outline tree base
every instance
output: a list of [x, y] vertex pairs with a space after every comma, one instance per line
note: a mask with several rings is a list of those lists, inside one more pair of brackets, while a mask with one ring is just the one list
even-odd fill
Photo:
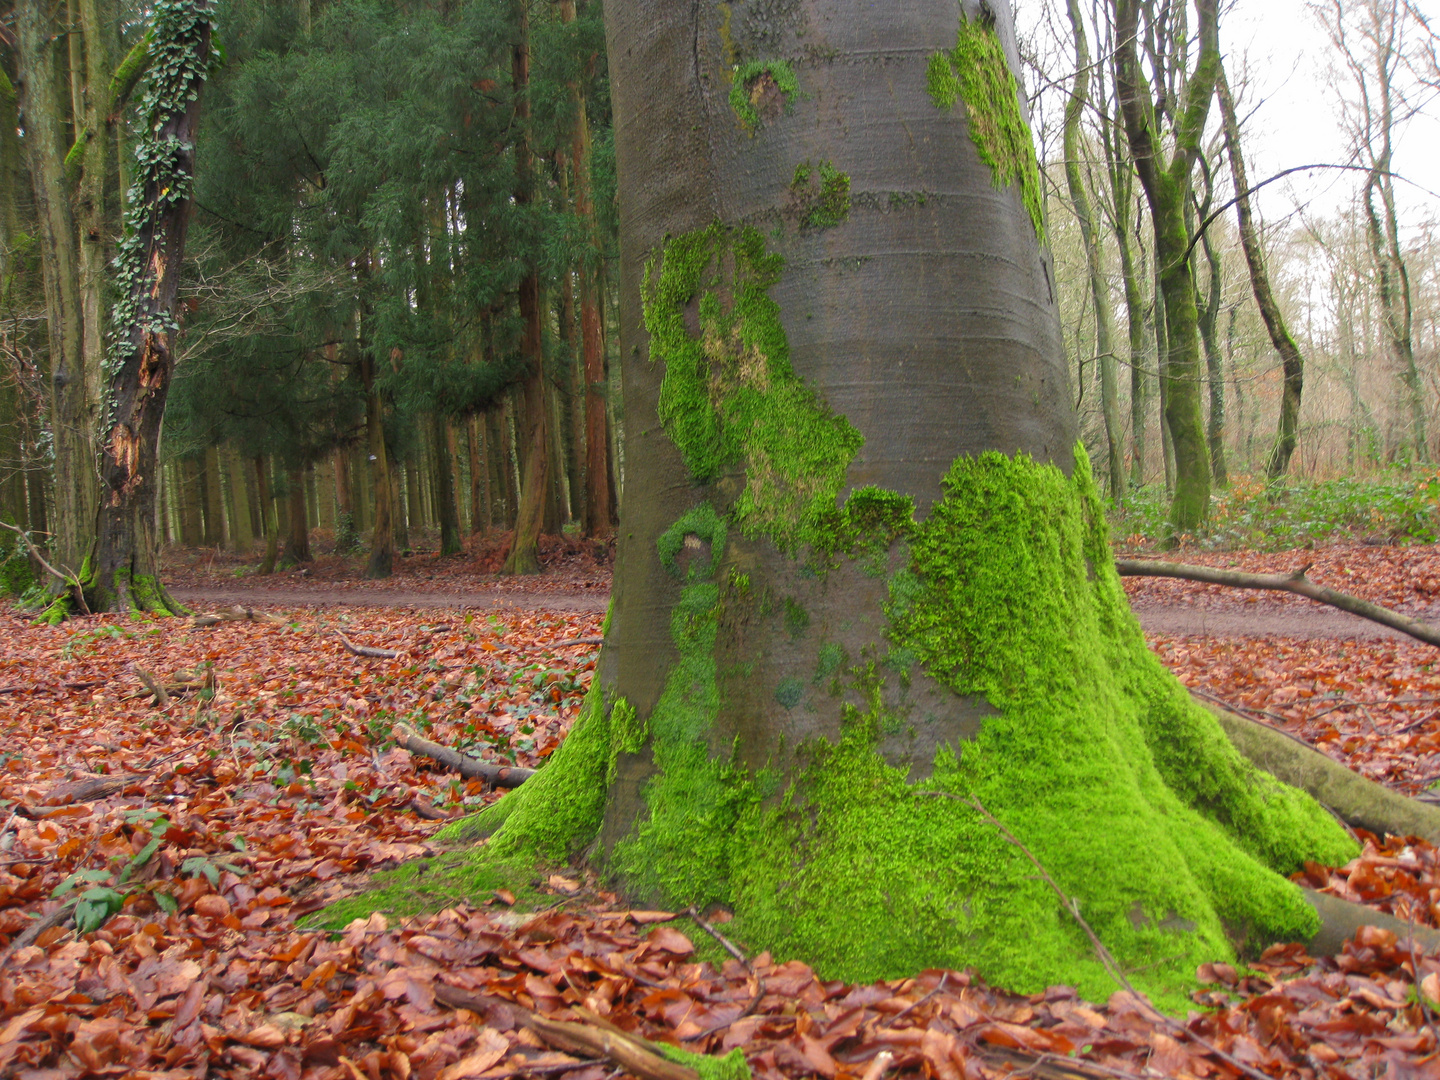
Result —
[[[439, 840], [489, 839], [467, 864], [527, 880], [538, 865], [588, 859], [637, 903], [733, 910], [733, 933], [752, 947], [809, 961], [824, 977], [859, 981], [908, 975], [927, 967], [974, 968], [991, 983], [1024, 993], [1067, 982], [1095, 1000], [1115, 989], [1069, 902], [1138, 984], [1163, 1004], [1181, 1008], [1198, 966], [1276, 941], [1312, 939], [1321, 921], [1286, 875], [1310, 860], [1335, 865], [1354, 856], [1356, 844], [1316, 801], [1256, 770], [1148, 650], [1114, 570], [1099, 501], [1082, 454], [1071, 479], [1052, 466], [990, 454], [954, 464], [941, 502], [878, 549], [854, 543], [827, 571], [789, 581], [803, 610], [828, 586], [882, 571], [887, 598], [872, 649], [837, 660], [821, 626], [797, 626], [791, 640], [814, 653], [814, 680], [783, 680], [776, 698], [833, 718], [834, 736], [816, 734], [795, 745], [743, 745], [742, 733], [721, 729], [724, 635], [729, 625], [788, 617], [788, 606], [769, 612], [730, 566], [723, 519], [694, 510], [660, 540], [662, 561], [698, 538], [715, 556], [691, 563], [671, 623], [677, 660], [648, 717], [596, 685], [568, 737], [536, 777], [476, 817], [445, 829]], [[887, 687], [938, 683], [970, 726], [895, 711]], [[908, 731], [911, 745], [933, 747], [922, 771], [886, 760], [890, 746]], [[1035, 874], [1033, 855], [1066, 899]]]

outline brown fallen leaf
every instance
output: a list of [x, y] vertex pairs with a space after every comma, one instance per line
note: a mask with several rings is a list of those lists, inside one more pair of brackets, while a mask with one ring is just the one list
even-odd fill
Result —
[[508, 1040], [498, 1032], [489, 1027], [479, 1029], [476, 1048], [460, 1060], [447, 1067], [440, 1073], [439, 1080], [468, 1080], [481, 1075], [501, 1060], [509, 1051], [510, 1045]]

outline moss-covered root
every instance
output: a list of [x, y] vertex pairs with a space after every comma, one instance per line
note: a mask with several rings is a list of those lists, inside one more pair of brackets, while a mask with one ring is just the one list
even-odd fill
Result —
[[1381, 835], [1418, 836], [1440, 845], [1440, 807], [1409, 798], [1364, 777], [1304, 743], [1280, 731], [1227, 710], [1210, 709], [1239, 753], [1261, 770], [1307, 792], [1348, 823]]
[[94, 612], [115, 612], [169, 616], [183, 616], [189, 614], [187, 609], [171, 597], [158, 576], [134, 573], [121, 567], [106, 575], [99, 572], [91, 572], [84, 581], [84, 593], [87, 606]]

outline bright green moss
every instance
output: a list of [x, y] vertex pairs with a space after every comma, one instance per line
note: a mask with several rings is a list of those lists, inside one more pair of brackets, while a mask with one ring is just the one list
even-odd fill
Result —
[[984, 19], [968, 20], [962, 18], [954, 50], [933, 54], [927, 68], [927, 88], [937, 107], [949, 111], [961, 98], [965, 101], [970, 133], [983, 161], [991, 168], [994, 185], [1002, 190], [1018, 182], [1037, 237], [1044, 243], [1046, 236], [1041, 186], [1032, 133], [1021, 111], [1019, 86], [1010, 69], [1002, 44], [991, 22]]
[[729, 99], [732, 109], [747, 131], [753, 131], [760, 126], [761, 118], [758, 107], [766, 93], [773, 87], [781, 95], [786, 111], [790, 108], [799, 90], [798, 80], [791, 66], [783, 60], [752, 60], [735, 67]]
[[807, 161], [797, 167], [791, 187], [792, 202], [797, 209], [801, 228], [820, 229], [832, 227], [848, 219], [851, 207], [851, 182], [848, 175], [840, 171], [828, 160], [821, 162], [817, 168]]
[[737, 1047], [722, 1058], [692, 1053], [668, 1044], [654, 1043], [654, 1047], [660, 1055], [675, 1063], [694, 1069], [700, 1076], [700, 1080], [749, 1080], [751, 1074], [743, 1050]]
[[616, 753], [633, 733], [633, 710], [621, 713], [626, 732], [618, 738], [612, 731], [613, 709], [607, 710], [598, 682], [592, 685], [568, 736], [536, 775], [483, 811], [446, 827], [435, 835], [439, 843], [454, 843], [492, 836], [485, 852], [487, 863], [510, 863], [527, 871], [538, 862], [563, 863], [584, 847], [599, 828]]
[[833, 516], [848, 465], [864, 440], [843, 418], [834, 415], [794, 372], [777, 304], [767, 294], [783, 270], [783, 258], [766, 252], [763, 236], [751, 227], [733, 229], [718, 223], [667, 241], [659, 265], [649, 264], [644, 287], [644, 313], [652, 360], [665, 364], [658, 415], [697, 483], [710, 484], [738, 465], [744, 468], [746, 484], [728, 517], [748, 536], [768, 535], [781, 549], [794, 552], [822, 522]]

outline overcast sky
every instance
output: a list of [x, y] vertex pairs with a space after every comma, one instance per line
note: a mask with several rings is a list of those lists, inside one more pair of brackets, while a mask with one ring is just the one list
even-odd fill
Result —
[[[1320, 162], [1345, 163], [1349, 158], [1347, 138], [1339, 119], [1340, 104], [1332, 87], [1331, 42], [1303, 0], [1236, 0], [1221, 21], [1221, 40], [1232, 82], [1245, 61], [1252, 79], [1241, 111], [1254, 110], [1246, 125], [1247, 162], [1252, 183], [1289, 167]], [[1296, 175], [1273, 185], [1261, 194], [1262, 212], [1268, 221], [1293, 211], [1297, 203], [1309, 207], [1307, 212], [1330, 215], [1348, 206], [1360, 174], [1330, 171]], [[1397, 143], [1395, 170], [1434, 192], [1440, 192], [1440, 102], [1433, 102], [1425, 114], [1410, 121]], [[1404, 219], [1440, 219], [1440, 199], [1403, 183], [1396, 185]], [[1018, 28], [1023, 36], [1036, 24], [1042, 0], [1015, 0]], [[1420, 0], [1420, 10], [1440, 21], [1440, 0]]]

